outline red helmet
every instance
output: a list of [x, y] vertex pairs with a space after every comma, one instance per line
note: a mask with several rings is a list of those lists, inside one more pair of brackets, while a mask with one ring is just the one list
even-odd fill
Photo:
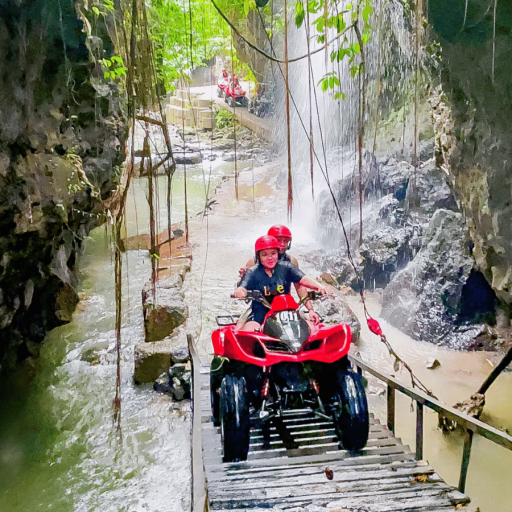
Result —
[[292, 235], [290, 231], [286, 226], [282, 225], [274, 225], [269, 229], [268, 234], [269, 235], [273, 237], [286, 237], [292, 239]]
[[275, 248], [279, 251], [280, 245], [277, 239], [272, 236], [266, 235], [257, 239], [255, 245], [255, 249], [256, 255], [262, 250]]

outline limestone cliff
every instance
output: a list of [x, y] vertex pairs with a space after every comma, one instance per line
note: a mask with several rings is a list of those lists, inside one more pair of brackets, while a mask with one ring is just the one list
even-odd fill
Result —
[[442, 92], [433, 102], [437, 142], [438, 160], [447, 172], [454, 192], [463, 210], [474, 246], [473, 255], [477, 266], [484, 274], [503, 303], [509, 305], [512, 301], [512, 77], [510, 71], [510, 51], [512, 47], [512, 10], [508, 2], [490, 2], [486, 0], [451, 1], [435, 0], [429, 2], [428, 19], [442, 47], [441, 78]]
[[[38, 353], [38, 347], [47, 330], [68, 321], [77, 302], [75, 269], [77, 256], [88, 232], [104, 221], [102, 202], [109, 198], [115, 188], [124, 155], [125, 123], [118, 103], [115, 85], [103, 82], [101, 67], [91, 59], [90, 49], [103, 53], [102, 39], [87, 37], [72, 0], [7, 0], [0, 4], [0, 319], [0, 364], [3, 369]], [[105, 46], [107, 57], [110, 50]]]

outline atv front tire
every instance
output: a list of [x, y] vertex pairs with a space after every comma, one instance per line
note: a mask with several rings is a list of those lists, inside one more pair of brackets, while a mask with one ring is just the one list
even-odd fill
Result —
[[245, 378], [232, 375], [226, 375], [223, 379], [221, 384], [219, 401], [221, 432], [223, 451], [223, 462], [236, 462], [246, 460], [249, 448], [250, 434], [249, 397]]
[[357, 373], [350, 370], [338, 371], [337, 378], [337, 388], [332, 398], [332, 412], [335, 429], [338, 438], [345, 449], [352, 452], [358, 452], [366, 445], [369, 433], [369, 418], [367, 400], [361, 376]]

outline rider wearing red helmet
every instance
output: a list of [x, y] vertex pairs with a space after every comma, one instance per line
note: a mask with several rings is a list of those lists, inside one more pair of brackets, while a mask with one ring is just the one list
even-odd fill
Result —
[[[332, 291], [305, 275], [298, 267], [287, 261], [279, 260], [279, 249], [281, 245], [274, 236], [265, 235], [256, 240], [255, 249], [257, 264], [246, 271], [234, 295], [239, 298], [247, 297], [247, 290], [260, 290], [270, 303], [275, 295], [289, 294], [291, 283], [315, 290], [323, 294], [332, 294]], [[267, 310], [263, 304], [253, 301], [252, 305], [253, 321], [248, 322], [243, 326], [243, 330], [250, 331], [259, 330]]]
[[[286, 226], [277, 224], [271, 227], [268, 231], [268, 235], [274, 237], [279, 243], [279, 261], [287, 261], [298, 267], [298, 260], [293, 256], [289, 255], [286, 251], [290, 249], [291, 245], [292, 237], [291, 231]], [[304, 304], [309, 313], [309, 317], [313, 324], [317, 324], [321, 321], [319, 315], [314, 311], [312, 301], [308, 300]], [[248, 269], [255, 265], [256, 261], [252, 257], [246, 264], [245, 268], [243, 267], [240, 269], [239, 274], [241, 278]], [[295, 283], [296, 292], [300, 299], [303, 299], [307, 294], [307, 290]]]

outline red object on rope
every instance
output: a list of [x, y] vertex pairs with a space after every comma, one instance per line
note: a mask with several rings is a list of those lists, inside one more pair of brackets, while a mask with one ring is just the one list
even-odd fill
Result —
[[372, 318], [368, 318], [367, 320], [367, 324], [371, 332], [379, 336], [383, 336], [383, 333], [378, 321]]

